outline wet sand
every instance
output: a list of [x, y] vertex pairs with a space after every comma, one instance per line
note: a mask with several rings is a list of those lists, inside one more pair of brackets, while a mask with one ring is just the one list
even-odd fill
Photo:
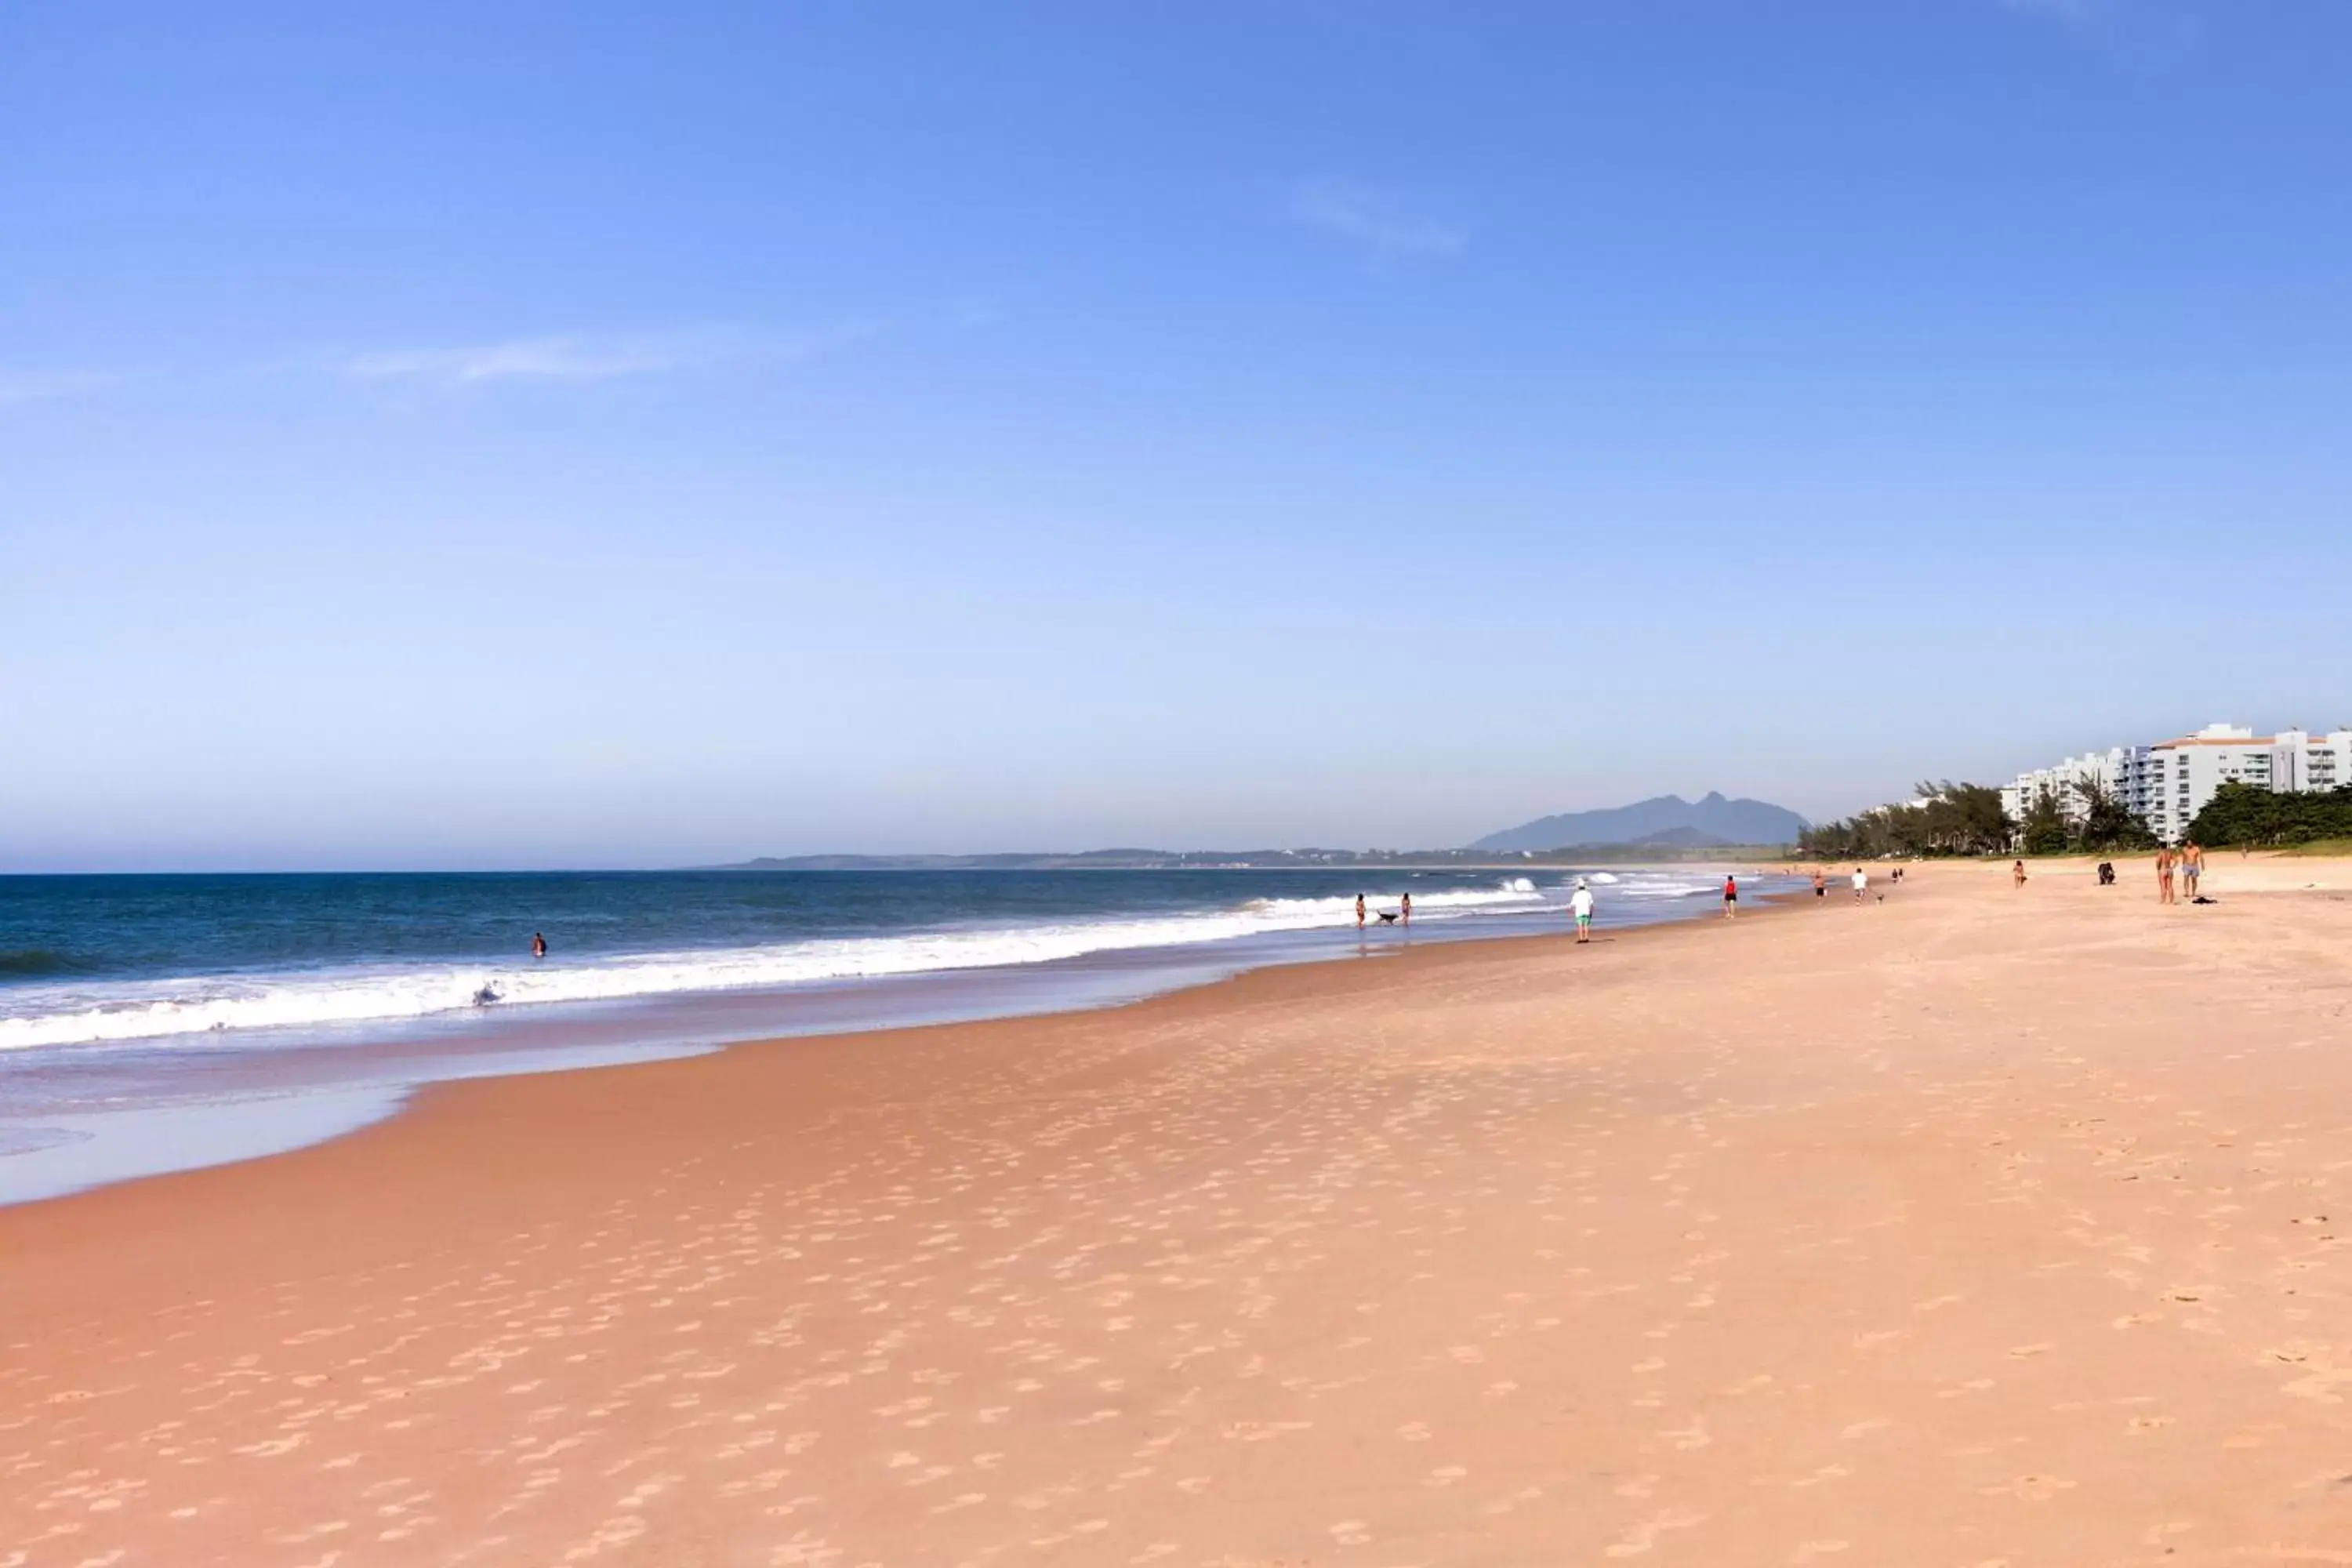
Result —
[[2340, 1252], [2352, 1228], [2352, 867], [2216, 857], [2210, 908], [2158, 910], [2142, 861], [2101, 890], [2087, 868], [1927, 867], [1884, 902], [1830, 899], [1573, 946], [1565, 938], [1429, 947], [1394, 960], [1270, 971], [1113, 1012], [761, 1045], [661, 1065], [439, 1086], [403, 1117], [318, 1149], [0, 1211], [0, 1564], [1248, 1564], [2352, 1563], [2352, 1324]]

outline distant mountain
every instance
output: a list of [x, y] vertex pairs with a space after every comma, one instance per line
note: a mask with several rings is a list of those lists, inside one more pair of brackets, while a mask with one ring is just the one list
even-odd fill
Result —
[[1681, 848], [1700, 848], [1726, 847], [1737, 842], [1692, 826], [1677, 826], [1645, 835], [1630, 842], [1634, 846]]
[[1695, 804], [1666, 796], [1616, 809], [1549, 817], [1480, 840], [1468, 847], [1424, 850], [1302, 848], [1235, 850], [1097, 849], [1077, 852], [884, 855], [839, 853], [772, 857], [697, 869], [733, 871], [892, 871], [1318, 869], [1412, 867], [1440, 868], [1492, 864], [1492, 855], [1536, 853], [1570, 848], [1615, 851], [1601, 858], [1695, 858], [1720, 847], [1790, 843], [1804, 825], [1801, 817], [1778, 806], [1711, 794]]
[[1546, 850], [1577, 846], [1650, 844], [1683, 847], [1719, 845], [1775, 845], [1793, 842], [1806, 824], [1803, 818], [1781, 806], [1749, 799], [1730, 799], [1712, 791], [1699, 801], [1687, 802], [1675, 795], [1660, 796], [1624, 806], [1549, 816], [1478, 839], [1469, 847], [1484, 851]]
[[1177, 868], [1203, 862], [1205, 856], [1151, 849], [1106, 849], [1073, 853], [918, 854], [895, 855], [829, 854], [758, 858], [749, 861], [705, 868], [720, 870], [866, 871], [890, 870], [1029, 870], [1097, 868]]

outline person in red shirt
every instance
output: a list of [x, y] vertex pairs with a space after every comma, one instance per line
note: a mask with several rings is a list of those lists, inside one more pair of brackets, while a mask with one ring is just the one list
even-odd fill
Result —
[[1727, 874], [1723, 889], [1723, 912], [1726, 919], [1735, 918], [1738, 895], [1736, 876]]

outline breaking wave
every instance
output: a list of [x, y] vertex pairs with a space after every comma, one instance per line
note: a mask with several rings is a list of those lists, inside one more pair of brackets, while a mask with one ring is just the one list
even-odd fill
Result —
[[[1352, 925], [1354, 898], [1259, 899], [1228, 909], [1001, 928], [965, 928], [858, 938], [822, 938], [766, 946], [625, 954], [593, 960], [525, 965], [458, 963], [355, 966], [257, 975], [205, 975], [113, 984], [101, 994], [88, 986], [42, 985], [14, 992], [0, 1020], [0, 1050], [242, 1031], [414, 1019], [475, 1007], [487, 994], [499, 1006], [618, 1000], [1046, 963], [1105, 952], [1210, 942], [1263, 933]], [[1492, 889], [1433, 889], [1413, 892], [1416, 921], [1538, 909], [1546, 898], [1528, 878], [1515, 878]], [[1365, 895], [1374, 909], [1396, 909], [1403, 889]]]

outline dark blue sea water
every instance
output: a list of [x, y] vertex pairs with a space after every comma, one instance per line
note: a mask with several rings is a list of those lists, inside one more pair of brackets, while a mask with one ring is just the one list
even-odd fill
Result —
[[[421, 1081], [700, 1050], [730, 1039], [1108, 1005], [1261, 964], [1393, 952], [1409, 942], [1565, 929], [1562, 909], [1575, 872], [1093, 871], [549, 873], [0, 878], [0, 1202], [304, 1142], [383, 1113]], [[1705, 872], [1592, 871], [1605, 928], [1711, 910], [1717, 881]], [[1378, 924], [1359, 939], [1352, 908], [1360, 891], [1377, 913], [1413, 900], [1412, 930]], [[546, 936], [547, 958], [530, 956], [534, 933]]]

